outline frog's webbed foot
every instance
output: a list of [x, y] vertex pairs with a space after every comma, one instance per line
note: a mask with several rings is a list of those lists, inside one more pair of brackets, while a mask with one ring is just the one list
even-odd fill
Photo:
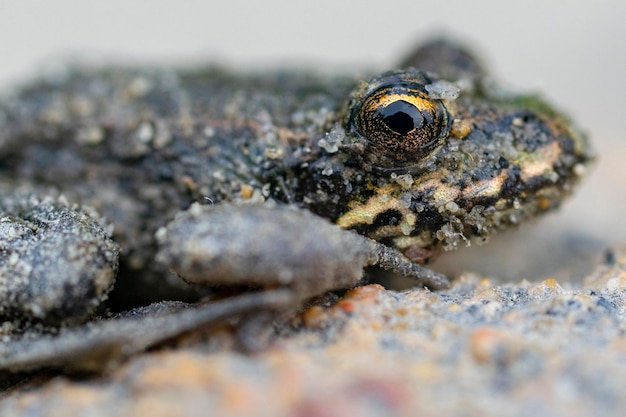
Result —
[[446, 287], [449, 283], [446, 277], [413, 263], [397, 251], [358, 234], [344, 230], [322, 218], [307, 211], [288, 206], [234, 205], [225, 204], [217, 207], [195, 205], [189, 210], [181, 214], [166, 227], [157, 232], [160, 248], [157, 258], [185, 280], [192, 283], [213, 286], [227, 285], [269, 288], [284, 287], [292, 290], [294, 307], [306, 300], [332, 290], [350, 288], [356, 286], [363, 274], [363, 268], [370, 265], [376, 265], [417, 280], [420, 284], [439, 289]]
[[63, 198], [51, 197], [39, 199], [31, 195], [4, 196], [0, 208], [0, 317], [11, 320], [18, 319], [44, 321], [50, 323], [80, 319], [89, 314], [105, 299], [114, 282], [118, 264], [118, 248], [95, 214], [91, 215], [79, 208], [70, 206]]

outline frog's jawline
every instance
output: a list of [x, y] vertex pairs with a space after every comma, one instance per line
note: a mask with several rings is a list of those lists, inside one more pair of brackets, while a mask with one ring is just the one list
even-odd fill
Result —
[[[449, 137], [445, 145], [430, 161], [430, 169], [403, 173], [399, 168], [385, 173], [382, 169], [357, 170], [342, 161], [342, 155], [323, 155], [312, 169], [315, 180], [306, 183], [313, 188], [304, 194], [317, 196], [309, 208], [319, 214], [328, 216], [340, 225], [404, 250], [418, 247], [433, 252], [442, 249], [449, 250], [476, 240], [485, 241], [490, 234], [557, 207], [577, 182], [582, 168], [590, 159], [586, 138], [571, 129], [562, 116], [541, 114], [517, 98], [501, 101], [486, 96], [466, 94], [453, 103], [454, 117], [472, 126], [471, 131], [462, 138]], [[334, 167], [330, 175], [319, 168]]]

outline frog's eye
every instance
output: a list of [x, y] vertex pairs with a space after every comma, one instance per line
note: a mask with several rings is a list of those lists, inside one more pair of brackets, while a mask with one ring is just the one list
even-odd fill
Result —
[[451, 125], [451, 118], [442, 101], [429, 98], [424, 83], [397, 74], [377, 80], [375, 89], [367, 91], [363, 98], [352, 103], [351, 126], [367, 142], [372, 158], [378, 164], [384, 166], [402, 166], [417, 163], [430, 155], [443, 144]]

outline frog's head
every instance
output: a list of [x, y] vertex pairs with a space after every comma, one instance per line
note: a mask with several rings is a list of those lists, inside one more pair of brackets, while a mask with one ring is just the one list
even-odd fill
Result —
[[344, 137], [338, 151], [331, 158], [335, 180], [335, 194], [344, 193], [341, 210], [336, 217], [337, 224], [398, 248], [415, 261], [423, 260], [441, 248], [449, 249], [472, 240], [483, 241], [493, 232], [555, 207], [570, 193], [591, 157], [586, 137], [579, 132], [561, 115], [536, 96], [514, 95], [475, 83], [462, 91], [453, 83], [438, 79], [436, 75], [415, 69], [384, 74], [358, 86], [352, 94], [346, 108], [343, 124]]

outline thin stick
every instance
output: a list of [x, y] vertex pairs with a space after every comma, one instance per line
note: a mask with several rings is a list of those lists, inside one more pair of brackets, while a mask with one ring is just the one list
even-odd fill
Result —
[[370, 265], [375, 265], [409, 278], [416, 280], [420, 284], [436, 290], [450, 287], [450, 280], [444, 275], [436, 272], [417, 264], [413, 263], [397, 250], [377, 242], [372, 242], [370, 247], [373, 256], [370, 260]]

